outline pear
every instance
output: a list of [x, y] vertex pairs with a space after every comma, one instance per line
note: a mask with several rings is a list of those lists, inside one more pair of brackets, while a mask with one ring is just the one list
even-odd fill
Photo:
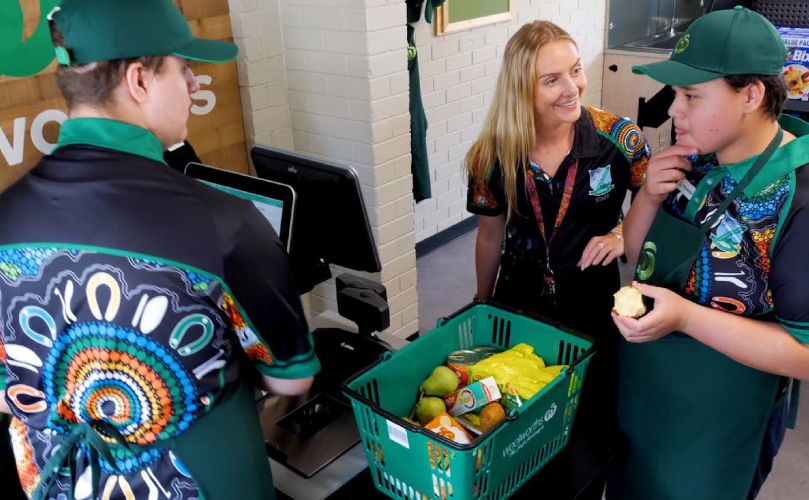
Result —
[[638, 289], [632, 286], [624, 286], [614, 294], [615, 302], [613, 311], [622, 316], [634, 318], [639, 318], [646, 314], [651, 307], [653, 302], [651, 298], [642, 295]]
[[436, 396], [443, 397], [455, 391], [458, 387], [459, 383], [459, 379], [457, 374], [449, 368], [445, 366], [439, 366], [434, 369], [429, 377], [423, 381], [420, 387], [424, 394], [430, 396]]
[[415, 410], [416, 419], [423, 425], [425, 425], [442, 413], [446, 412], [446, 407], [444, 401], [437, 397], [423, 397], [418, 403]]

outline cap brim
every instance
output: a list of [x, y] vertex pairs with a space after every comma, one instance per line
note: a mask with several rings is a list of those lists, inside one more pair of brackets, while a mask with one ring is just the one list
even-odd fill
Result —
[[704, 70], [672, 60], [666, 60], [644, 65], [633, 66], [632, 72], [636, 74], [644, 74], [661, 83], [674, 86], [684, 86], [693, 85], [706, 82], [720, 78], [724, 76], [723, 74]]
[[172, 55], [188, 59], [197, 61], [217, 63], [222, 62], [227, 62], [235, 59], [238, 53], [238, 48], [234, 43], [198, 38], [194, 38], [190, 43], [180, 48], [173, 51]]

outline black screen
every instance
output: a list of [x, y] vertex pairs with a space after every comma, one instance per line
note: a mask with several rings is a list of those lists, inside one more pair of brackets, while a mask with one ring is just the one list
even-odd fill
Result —
[[256, 146], [250, 151], [257, 177], [289, 185], [295, 190], [296, 196], [295, 224], [292, 231], [290, 257], [300, 293], [304, 293], [331, 276], [328, 264], [335, 264], [349, 269], [370, 272], [380, 272], [381, 266], [367, 216], [358, 178], [352, 168], [336, 165], [288, 151], [261, 146]]

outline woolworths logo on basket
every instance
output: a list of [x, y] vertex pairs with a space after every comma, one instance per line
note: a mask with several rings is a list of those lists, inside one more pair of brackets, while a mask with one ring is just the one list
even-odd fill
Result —
[[503, 457], [512, 457], [544, 430], [545, 423], [549, 422], [556, 414], [557, 410], [557, 406], [555, 402], [546, 412], [543, 417], [536, 419], [529, 428], [522, 432], [517, 438], [504, 448], [503, 453]]

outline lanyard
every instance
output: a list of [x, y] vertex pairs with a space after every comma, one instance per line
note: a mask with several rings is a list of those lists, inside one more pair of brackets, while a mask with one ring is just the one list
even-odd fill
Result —
[[543, 279], [545, 286], [543, 294], [555, 296], [555, 281], [550, 264], [550, 246], [555, 237], [558, 233], [558, 229], [561, 225], [569, 208], [578, 169], [578, 160], [575, 160], [569, 167], [564, 187], [562, 198], [555, 222], [550, 237], [546, 237], [545, 225], [534, 177], [530, 169], [526, 169], [526, 183], [535, 217], [539, 227], [539, 231], [545, 245], [546, 258], [545, 275]]

